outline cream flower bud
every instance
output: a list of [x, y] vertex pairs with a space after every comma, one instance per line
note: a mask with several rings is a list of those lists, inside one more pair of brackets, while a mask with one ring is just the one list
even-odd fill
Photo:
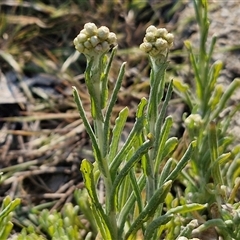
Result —
[[90, 39], [90, 41], [92, 45], [92, 47], [96, 47], [99, 42], [100, 42], [97, 36], [92, 36]]
[[151, 51], [152, 49], [152, 44], [147, 42], [145, 42], [140, 45], [140, 49], [146, 52], [147, 53]]
[[154, 26], [150, 26], [146, 29], [146, 33], [145, 36], [143, 40], [143, 44], [140, 45], [140, 49], [141, 49], [147, 53], [152, 57], [156, 59], [157, 58], [162, 58], [166, 56], [168, 51], [173, 44], [173, 34], [169, 33], [168, 32], [165, 28], [160, 28], [158, 29]]
[[147, 32], [145, 36], [145, 41], [150, 42], [154, 42], [155, 40], [155, 34], [152, 32]]
[[85, 42], [87, 39], [88, 38], [86, 34], [82, 33], [80, 33], [77, 37], [78, 42]]
[[97, 31], [97, 35], [100, 39], [105, 40], [108, 38], [109, 34], [109, 29], [107, 27], [103, 26], [101, 26]]
[[86, 29], [86, 33], [90, 36], [94, 36], [92, 35], [96, 34], [97, 30], [97, 28], [95, 24], [93, 23], [86, 23], [84, 26], [85, 31]]
[[174, 38], [173, 34], [169, 33], [167, 33], [165, 37], [165, 38], [169, 44], [172, 44], [174, 39]]
[[84, 43], [83, 45], [85, 45], [83, 46], [90, 50], [92, 47], [92, 45], [90, 41], [89, 40], [85, 42]]
[[157, 38], [161, 37], [164, 38], [162, 37], [166, 38], [165, 37], [168, 33], [168, 31], [164, 28], [161, 28], [157, 29], [156, 33], [156, 37], [159, 37]]
[[108, 27], [103, 26], [99, 28], [98, 29], [94, 23], [87, 23], [84, 25], [84, 29], [80, 31], [79, 35], [75, 38], [73, 42], [77, 50], [82, 53], [85, 54], [88, 59], [93, 56], [105, 54], [108, 50], [109, 51], [112, 46], [112, 45], [116, 45], [117, 41], [117, 37], [116, 37], [115, 33], [109, 31]]
[[155, 45], [158, 50], [165, 50], [167, 48], [168, 44], [166, 40], [161, 38], [158, 38], [156, 41]]
[[112, 32], [110, 32], [108, 36], [107, 42], [108, 40], [109, 44], [112, 44], [116, 45], [117, 39], [116, 34]]
[[202, 117], [200, 116], [202, 115], [196, 114], [192, 114], [190, 115], [185, 119], [185, 123], [187, 127], [191, 128], [194, 127], [198, 127], [202, 125], [203, 121]]
[[78, 43], [80, 44], [75, 44], [75, 48], [80, 52], [83, 52], [84, 51], [84, 47], [82, 43]]
[[102, 47], [102, 48], [104, 52], [109, 50], [109, 43], [106, 41], [105, 41], [101, 43]]
[[146, 33], [150, 32], [154, 32], [158, 29], [154, 26], [153, 25], [149, 26], [146, 30]]

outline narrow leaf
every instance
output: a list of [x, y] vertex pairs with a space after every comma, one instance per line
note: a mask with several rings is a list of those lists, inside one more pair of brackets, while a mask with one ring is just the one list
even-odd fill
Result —
[[230, 98], [233, 95], [234, 91], [240, 87], [240, 78], [237, 78], [233, 80], [233, 81], [227, 89], [225, 93], [223, 95], [219, 103], [217, 108], [216, 109], [213, 113], [212, 116], [212, 120], [213, 120], [218, 117], [220, 113], [224, 108], [226, 104], [226, 103]]
[[94, 176], [93, 171], [94, 167], [93, 166], [90, 162], [85, 159], [84, 160], [82, 160], [80, 171], [81, 170], [84, 180], [85, 186], [91, 199], [91, 204], [92, 208], [95, 213], [95, 219], [97, 223], [98, 227], [101, 232], [102, 236], [106, 239], [111, 239], [111, 236], [109, 227], [111, 226], [98, 199], [96, 191], [96, 185], [94, 181]]
[[156, 145], [154, 146], [156, 149], [156, 156], [154, 168], [154, 174], [157, 175], [158, 173], [160, 164], [163, 159], [162, 156], [164, 147], [169, 135], [170, 131], [173, 121], [171, 116], [168, 116], [165, 120], [165, 121], [161, 130], [161, 134], [160, 135], [156, 141]]
[[125, 177], [133, 167], [135, 163], [139, 161], [141, 159], [142, 155], [144, 155], [152, 145], [153, 144], [152, 141], [148, 140], [140, 147], [139, 148], [131, 158], [124, 166], [117, 176], [113, 183], [112, 192], [110, 196], [110, 205], [111, 205], [110, 209], [114, 209], [114, 206], [116, 206], [117, 190], [120, 184]]
[[158, 186], [161, 186], [165, 181], [168, 177], [171, 171], [173, 160], [171, 157], [170, 159], [168, 159], [163, 168], [161, 172], [160, 171], [160, 176], [158, 182]]
[[209, 128], [208, 135], [208, 139], [210, 151], [211, 161], [212, 168], [210, 169], [214, 180], [215, 184], [219, 184], [221, 185], [223, 184], [223, 180], [221, 174], [220, 167], [218, 162], [216, 162], [219, 156], [218, 151], [218, 143], [217, 138], [218, 140], [217, 133], [216, 124], [213, 122], [211, 122]]
[[197, 61], [193, 53], [192, 47], [190, 42], [189, 41], [185, 41], [184, 43], [189, 53], [191, 63], [193, 67], [195, 79], [196, 79], [197, 86], [196, 87], [196, 91], [199, 98], [202, 99], [203, 93], [203, 86], [201, 80], [201, 78], [199, 72], [199, 67], [197, 63]]
[[98, 146], [97, 140], [90, 124], [86, 116], [86, 114], [83, 107], [82, 102], [80, 98], [77, 90], [76, 87], [73, 86], [73, 93], [74, 99], [76, 103], [79, 113], [80, 116], [83, 122], [87, 132], [92, 142], [93, 148], [95, 155], [96, 158], [99, 165], [104, 174], [104, 169], [102, 165], [102, 159], [100, 150]]
[[222, 70], [223, 64], [221, 61], [218, 61], [214, 63], [211, 68], [209, 72], [208, 80], [209, 82], [207, 89], [208, 94], [212, 94], [211, 93], [214, 89], [215, 86], [221, 70]]
[[172, 180], [168, 181], [157, 190], [152, 197], [149, 202], [143, 210], [139, 215], [137, 219], [132, 223], [127, 233], [126, 234], [125, 239], [130, 240], [134, 239], [136, 232], [142, 227], [143, 223], [147, 221], [149, 218], [153, 216], [156, 210], [160, 204], [164, 202], [165, 199], [167, 194], [170, 190], [172, 185]]
[[[172, 93], [172, 81], [171, 81], [168, 87], [165, 99], [162, 105], [161, 110], [157, 119], [155, 130], [155, 136], [157, 143], [156, 141], [156, 146], [158, 146], [159, 145], [157, 140], [161, 138], [162, 132], [161, 130], [163, 122], [165, 118], [167, 109]], [[157, 153], [157, 149], [155, 149], [155, 154]]]
[[8, 204], [9, 205], [3, 204], [5, 205], [3, 209], [1, 210], [0, 215], [0, 220], [1, 220], [8, 215], [13, 211], [15, 210], [17, 206], [21, 203], [21, 199], [17, 198], [15, 199]]
[[4, 230], [3, 228], [0, 234], [1, 238], [2, 239], [9, 239], [9, 236], [11, 232], [13, 227], [13, 223], [9, 221], [6, 223], [4, 223]]
[[144, 239], [152, 239], [153, 234], [154, 234], [156, 229], [160, 227], [160, 226], [165, 224], [169, 222], [172, 219], [173, 215], [170, 215], [166, 214], [164, 215], [159, 217], [153, 220], [147, 227], [144, 235]]
[[110, 125], [110, 121], [113, 108], [117, 100], [117, 97], [122, 84], [122, 81], [125, 73], [125, 69], [126, 63], [123, 63], [120, 69], [120, 71], [116, 82], [111, 96], [107, 106], [105, 117], [104, 130], [104, 141], [105, 145], [103, 154], [106, 155], [109, 149], [108, 150], [109, 143]]
[[[135, 193], [133, 192], [130, 196], [119, 214], [118, 222], [119, 228], [119, 234], [122, 234], [125, 224], [129, 215], [132, 211], [135, 205], [136, 197]], [[138, 180], [137, 184], [140, 192], [144, 189], [146, 182], [145, 176], [143, 174]], [[121, 238], [119, 235], [119, 239]]]
[[110, 164], [111, 162], [117, 154], [118, 149], [120, 140], [121, 139], [121, 135], [126, 122], [128, 116], [129, 110], [126, 106], [123, 110], [121, 110], [118, 117], [115, 121], [115, 125], [112, 132], [112, 139], [110, 147], [109, 158], [108, 157]]
[[[116, 47], [112, 49], [109, 60], [108, 61], [104, 70], [104, 71], [103, 75], [101, 79], [102, 85], [102, 89], [103, 91], [101, 97], [101, 106], [103, 110], [105, 108], [108, 97], [108, 79], [109, 73], [112, 63], [114, 57], [116, 53], [117, 47]], [[107, 57], [105, 54], [105, 58], [107, 59]]]
[[202, 210], [206, 208], [207, 206], [207, 204], [203, 204], [191, 203], [193, 204], [188, 204], [175, 207], [176, 208], [172, 208], [166, 213], [169, 214], [182, 214], [190, 212]]
[[139, 188], [136, 178], [136, 172], [135, 174], [134, 169], [131, 169], [130, 172], [130, 178], [131, 184], [133, 191], [133, 192], [135, 195], [138, 207], [138, 211], [141, 212], [142, 212], [143, 208], [143, 201], [140, 188]]
[[147, 103], [147, 101], [146, 99], [142, 99], [138, 106], [137, 115], [138, 116], [133, 128], [129, 134], [127, 140], [119, 151], [119, 152], [112, 161], [110, 168], [111, 176], [115, 178], [118, 168], [130, 149], [134, 146], [134, 141], [136, 141], [137, 135], [139, 135], [141, 133], [144, 126], [145, 116], [143, 113], [144, 110]]
[[183, 156], [179, 161], [174, 169], [166, 179], [166, 181], [171, 180], [169, 179], [174, 180], [176, 179], [178, 175], [186, 165], [190, 158], [193, 151], [196, 146], [196, 141], [192, 141], [194, 142], [191, 142], [188, 148]]
[[168, 139], [165, 143], [164, 149], [163, 150], [162, 157], [163, 159], [169, 157], [173, 152], [176, 148], [178, 144], [178, 139], [176, 137], [172, 137]]

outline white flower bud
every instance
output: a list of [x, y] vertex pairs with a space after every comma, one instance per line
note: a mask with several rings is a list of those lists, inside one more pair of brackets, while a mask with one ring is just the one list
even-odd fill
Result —
[[107, 42], [108, 40], [109, 44], [116, 44], [117, 40], [116, 34], [112, 32], [110, 32], [108, 36]]
[[81, 32], [80, 33], [77, 37], [76, 37], [79, 43], [80, 41], [81, 43], [86, 41], [88, 39], [87, 35]]
[[102, 40], [106, 40], [108, 38], [109, 34], [109, 29], [107, 27], [103, 26], [101, 26], [97, 31], [97, 36]]
[[155, 40], [155, 34], [152, 32], [147, 32], [145, 36], [146, 41], [150, 42], [154, 42]]
[[147, 53], [149, 53], [152, 49], [152, 44], [147, 42], [144, 43], [143, 42], [140, 46], [140, 49], [146, 52]]
[[168, 44], [166, 40], [161, 38], [158, 38], [156, 41], [155, 45], [157, 49], [161, 51], [161, 50], [165, 50], [167, 48]]
[[146, 33], [150, 32], [154, 32], [153, 33], [157, 31], [157, 28], [154, 26], [153, 25], [149, 26], [146, 30]]
[[90, 39], [90, 41], [92, 45], [92, 47], [96, 47], [96, 46], [99, 42], [99, 40], [97, 36], [92, 36]]
[[203, 121], [202, 117], [200, 116], [202, 115], [196, 114], [192, 114], [190, 115], [185, 119], [185, 123], [187, 127], [191, 128], [194, 127], [198, 127], [202, 125]]
[[156, 37], [160, 38], [159, 37], [165, 38], [165, 37], [168, 33], [168, 31], [164, 28], [161, 28], [157, 29], [156, 33]]
[[84, 47], [82, 43], [78, 43], [80, 44], [75, 44], [75, 47], [78, 51], [82, 53], [84, 51]]
[[86, 30], [87, 29], [83, 29], [79, 32], [86, 35], [87, 37], [88, 35], [88, 34]]
[[103, 52], [108, 51], [110, 47], [108, 42], [106, 41], [102, 42], [101, 44]]
[[73, 42], [75, 46], [76, 49], [80, 52], [86, 55], [87, 57], [88, 58], [92, 56], [105, 54], [110, 48], [112, 44], [116, 45], [117, 39], [115, 33], [111, 32], [110, 33], [107, 27], [103, 26], [99, 28], [98, 29], [94, 23], [87, 23], [84, 25], [84, 29], [80, 31], [79, 35], [75, 38]]
[[90, 50], [92, 47], [92, 45], [90, 41], [89, 40], [85, 42], [84, 43], [83, 45], [85, 45], [83, 46]]
[[167, 33], [165, 37], [165, 38], [169, 44], [172, 44], [174, 39], [174, 38], [173, 34], [169, 33]]
[[93, 23], [86, 23], [84, 26], [84, 28], [88, 36], [94, 36], [92, 35], [96, 34], [97, 30], [97, 28], [95, 24]]
[[140, 45], [140, 49], [141, 49], [149, 54], [151, 57], [160, 59], [166, 56], [169, 49], [173, 44], [173, 34], [169, 33], [168, 32], [165, 28], [160, 28], [158, 29], [154, 26], [150, 26], [146, 29], [146, 33], [145, 36], [143, 40], [143, 44]]

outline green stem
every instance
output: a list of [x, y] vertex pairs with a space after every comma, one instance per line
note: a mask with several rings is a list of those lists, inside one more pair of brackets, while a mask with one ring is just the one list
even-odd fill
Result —
[[153, 148], [149, 150], [149, 158], [150, 160], [148, 164], [149, 172], [148, 176], [147, 177], [147, 201], [151, 200], [150, 199], [153, 195], [156, 189], [156, 180], [154, 176], [154, 169], [156, 154], [156, 125], [158, 113], [158, 109], [160, 104], [163, 97], [164, 90], [165, 84], [164, 75], [167, 65], [167, 60], [166, 62], [167, 57], [156, 59], [152, 57], [150, 57], [151, 67], [152, 67], [151, 71], [150, 82], [150, 91], [147, 109], [147, 117], [149, 125], [148, 126], [148, 131], [152, 134], [155, 139], [154, 142], [154, 146]]
[[[102, 164], [101, 169], [103, 169], [103, 176], [106, 189], [105, 193], [106, 195], [106, 213], [109, 213], [109, 222], [112, 224], [109, 227], [115, 239], [117, 237], [118, 233], [117, 229], [116, 212], [109, 209], [110, 205], [109, 203], [110, 201], [110, 194], [112, 191], [112, 181], [109, 167], [109, 163], [105, 149], [106, 139], [104, 136], [104, 131], [105, 119], [101, 116], [103, 116], [101, 111], [100, 113], [96, 113], [96, 119], [94, 119], [94, 123], [95, 133], [97, 138], [98, 144], [100, 150], [102, 162], [100, 163]], [[96, 95], [95, 96], [98, 101], [94, 104], [101, 104], [101, 93], [102, 91], [101, 86], [101, 82], [99, 81], [94, 83], [94, 91]]]
[[109, 222], [111, 223], [111, 226], [108, 227], [113, 231], [111, 231], [114, 237], [114, 239], [116, 238], [118, 234], [117, 227], [116, 216], [116, 212], [114, 211], [110, 211], [109, 206], [110, 208], [110, 203], [109, 205], [110, 199], [110, 194], [112, 190], [112, 181], [110, 173], [109, 168], [107, 157], [108, 156], [103, 156], [104, 146], [104, 124], [101, 120], [97, 119], [94, 122], [95, 129], [96, 131], [97, 139], [99, 147], [102, 157], [102, 167], [104, 171], [103, 176], [104, 181], [106, 189], [105, 193], [106, 195], [106, 213], [110, 213], [108, 214], [109, 218]]

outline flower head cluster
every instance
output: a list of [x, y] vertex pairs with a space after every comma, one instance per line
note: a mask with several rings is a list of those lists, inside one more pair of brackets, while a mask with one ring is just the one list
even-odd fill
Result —
[[152, 57], [156, 58], [162, 56], [166, 56], [166, 55], [168, 51], [172, 46], [174, 37], [173, 34], [169, 33], [168, 32], [165, 28], [155, 28], [157, 27], [151, 25], [146, 29], [146, 33], [142, 44], [140, 45], [140, 49], [141, 49], [147, 53]]
[[109, 51], [112, 46], [116, 45], [117, 39], [115, 33], [109, 31], [108, 27], [102, 26], [99, 28], [93, 23], [87, 23], [84, 25], [84, 29], [80, 31], [79, 35], [75, 38], [73, 42], [77, 50], [82, 53], [89, 57], [97, 55], [101, 55]]
[[201, 116], [202, 115], [196, 114], [192, 114], [190, 115], [185, 119], [185, 123], [187, 127], [191, 129], [192, 128], [198, 128], [203, 124], [203, 120]]

